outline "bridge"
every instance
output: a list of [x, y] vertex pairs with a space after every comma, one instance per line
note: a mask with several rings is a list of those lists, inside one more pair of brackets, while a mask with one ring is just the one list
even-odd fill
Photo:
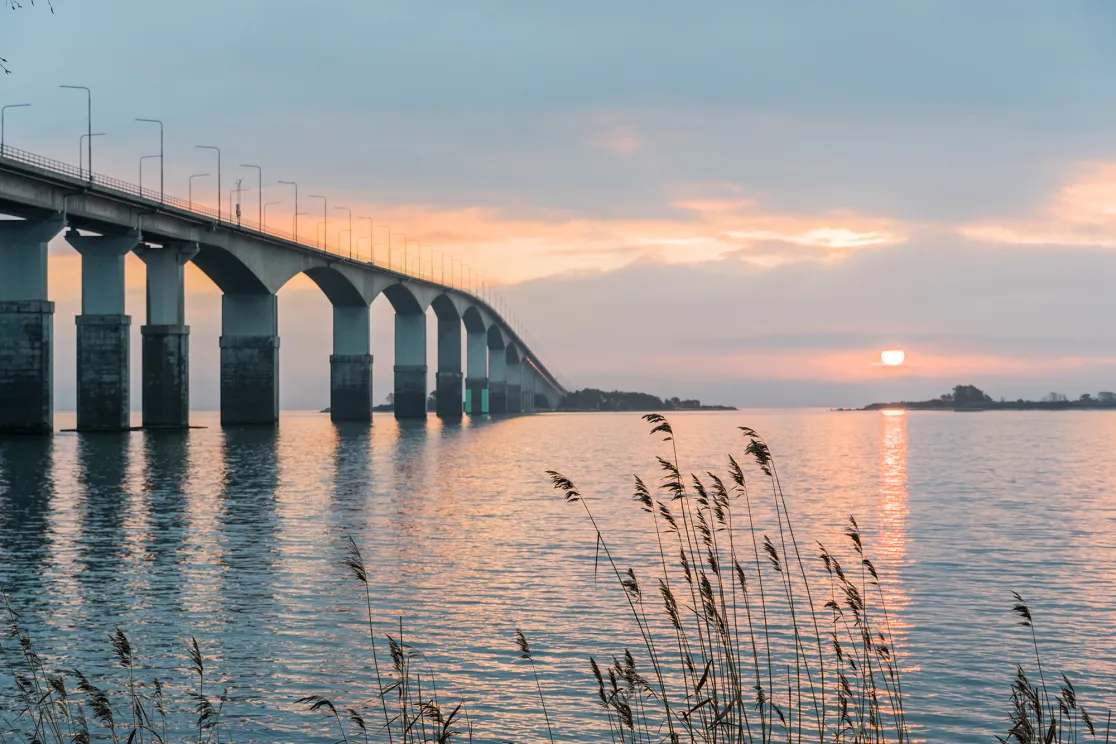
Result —
[[369, 307], [382, 294], [395, 310], [394, 416], [401, 419], [428, 415], [427, 312], [432, 308], [437, 318], [436, 412], [442, 418], [525, 412], [557, 407], [566, 390], [514, 328], [474, 287], [436, 281], [432, 273], [397, 268], [305, 244], [294, 235], [249, 222], [232, 219], [232, 215], [7, 146], [0, 151], [0, 214], [10, 219], [0, 219], [0, 433], [48, 433], [53, 431], [53, 304], [47, 296], [47, 244], [59, 234], [81, 255], [81, 314], [77, 316], [77, 429], [82, 430], [122, 430], [130, 428], [130, 316], [125, 314], [124, 257], [134, 251], [146, 265], [146, 322], [141, 328], [142, 425], [146, 428], [179, 428], [189, 426], [189, 333], [184, 304], [184, 265], [190, 261], [221, 289], [220, 418], [222, 425], [276, 424], [279, 414], [279, 367], [278, 290], [297, 274], [307, 274], [333, 306], [333, 352], [330, 358], [330, 408], [333, 421], [371, 421], [373, 405]]

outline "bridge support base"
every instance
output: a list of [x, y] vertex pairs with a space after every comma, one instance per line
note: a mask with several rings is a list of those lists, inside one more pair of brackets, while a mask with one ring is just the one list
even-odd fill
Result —
[[369, 354], [335, 354], [330, 356], [331, 376], [330, 403], [330, 416], [332, 421], [372, 422], [373, 395], [372, 379], [373, 363], [373, 356]]
[[508, 383], [506, 397], [507, 401], [507, 413], [519, 413], [523, 411], [523, 401], [521, 385]]
[[465, 382], [465, 411], [471, 416], [483, 415], [488, 412], [489, 408], [488, 391], [488, 380], [485, 378], [467, 378]]
[[130, 335], [131, 317], [120, 314], [83, 314], [76, 317], [77, 331], [77, 430], [120, 431], [130, 428]]
[[438, 372], [436, 380], [437, 384], [436, 391], [436, 410], [439, 417], [445, 419], [461, 419], [463, 415], [462, 389], [463, 377], [460, 372]]
[[503, 414], [508, 412], [507, 399], [507, 386], [505, 382], [490, 380], [488, 393], [489, 411], [492, 414]]
[[278, 368], [279, 340], [278, 336], [222, 336], [220, 340], [221, 354], [220, 375], [221, 425], [275, 424], [278, 420], [279, 412]]
[[141, 327], [142, 345], [142, 420], [144, 428], [186, 428], [189, 424], [189, 327], [184, 325], [145, 325]]
[[396, 419], [417, 418], [425, 418], [427, 414], [427, 393], [426, 389], [427, 369], [426, 365], [395, 365], [394, 370], [394, 414]]
[[53, 429], [53, 324], [54, 302], [39, 300], [0, 302], [0, 433], [51, 433]]

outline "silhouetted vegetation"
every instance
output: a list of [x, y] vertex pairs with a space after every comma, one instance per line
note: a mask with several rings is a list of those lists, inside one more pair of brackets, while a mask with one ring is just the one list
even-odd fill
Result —
[[700, 400], [672, 398], [662, 399], [648, 393], [620, 391], [606, 391], [590, 388], [570, 392], [566, 395], [559, 410], [568, 411], [622, 411], [633, 412], [675, 410], [737, 410], [733, 407], [716, 405], [703, 405]]
[[1019, 400], [1009, 401], [1004, 399], [996, 400], [980, 389], [971, 385], [957, 385], [951, 393], [944, 394], [937, 398], [921, 401], [903, 401], [887, 403], [873, 403], [860, 410], [898, 409], [917, 410], [1031, 410], [1116, 409], [1116, 393], [1103, 391], [1093, 395], [1089, 393], [1082, 394], [1079, 398], [1072, 400], [1065, 394], [1054, 392], [1049, 393], [1040, 401]]

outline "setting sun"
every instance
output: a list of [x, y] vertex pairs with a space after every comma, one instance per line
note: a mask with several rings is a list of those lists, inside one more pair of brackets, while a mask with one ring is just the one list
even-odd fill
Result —
[[881, 362], [887, 366], [898, 366], [904, 363], [906, 356], [904, 351], [899, 349], [892, 349], [881, 352], [880, 357]]

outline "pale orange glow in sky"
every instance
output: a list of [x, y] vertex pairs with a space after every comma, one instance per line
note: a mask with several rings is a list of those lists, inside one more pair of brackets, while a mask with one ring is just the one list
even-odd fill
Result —
[[[679, 201], [664, 206], [682, 214], [676, 219], [602, 219], [551, 210], [534, 210], [530, 216], [517, 216], [496, 208], [359, 203], [359, 194], [351, 194], [341, 203], [352, 204], [353, 214], [372, 214], [377, 224], [391, 225], [394, 236], [393, 263], [402, 260], [402, 235], [422, 241], [424, 270], [429, 271], [431, 248], [465, 262], [493, 283], [511, 283], [572, 271], [612, 270], [641, 259], [670, 263], [694, 263], [732, 258], [766, 267], [802, 260], [834, 260], [854, 251], [902, 243], [907, 237], [894, 221], [843, 211], [815, 215], [767, 212], [748, 199]], [[386, 261], [386, 232], [377, 227], [376, 261]], [[353, 223], [363, 252], [367, 253], [367, 221]], [[291, 217], [275, 208], [269, 215], [269, 223], [278, 226], [288, 224]], [[330, 244], [336, 245], [336, 231], [348, 224], [330, 219]], [[303, 218], [299, 227], [305, 238], [309, 218]], [[435, 273], [440, 275], [440, 258], [435, 261]]]
[[[678, 372], [700, 370], [715, 370], [720, 374], [744, 379], [827, 380], [838, 382], [858, 382], [884, 380], [899, 375], [909, 378], [943, 378], [970, 379], [980, 375], [1010, 376], [1032, 374], [1055, 377], [1099, 364], [1116, 365], [1116, 356], [1100, 357], [1022, 357], [985, 354], [954, 354], [926, 352], [919, 354], [918, 364], [894, 367], [866, 364], [865, 359], [874, 356], [872, 350], [828, 350], [794, 349], [790, 350], [769, 350], [734, 354], [655, 357], [657, 369], [663, 372]], [[631, 364], [652, 364], [652, 359], [632, 359]]]
[[984, 242], [1024, 245], [1058, 245], [1107, 248], [1116, 246], [1116, 162], [1099, 162], [1079, 165], [1073, 168], [1066, 181], [1048, 206], [1037, 217], [1020, 219], [981, 221], [959, 227], [958, 231], [964, 236]]

